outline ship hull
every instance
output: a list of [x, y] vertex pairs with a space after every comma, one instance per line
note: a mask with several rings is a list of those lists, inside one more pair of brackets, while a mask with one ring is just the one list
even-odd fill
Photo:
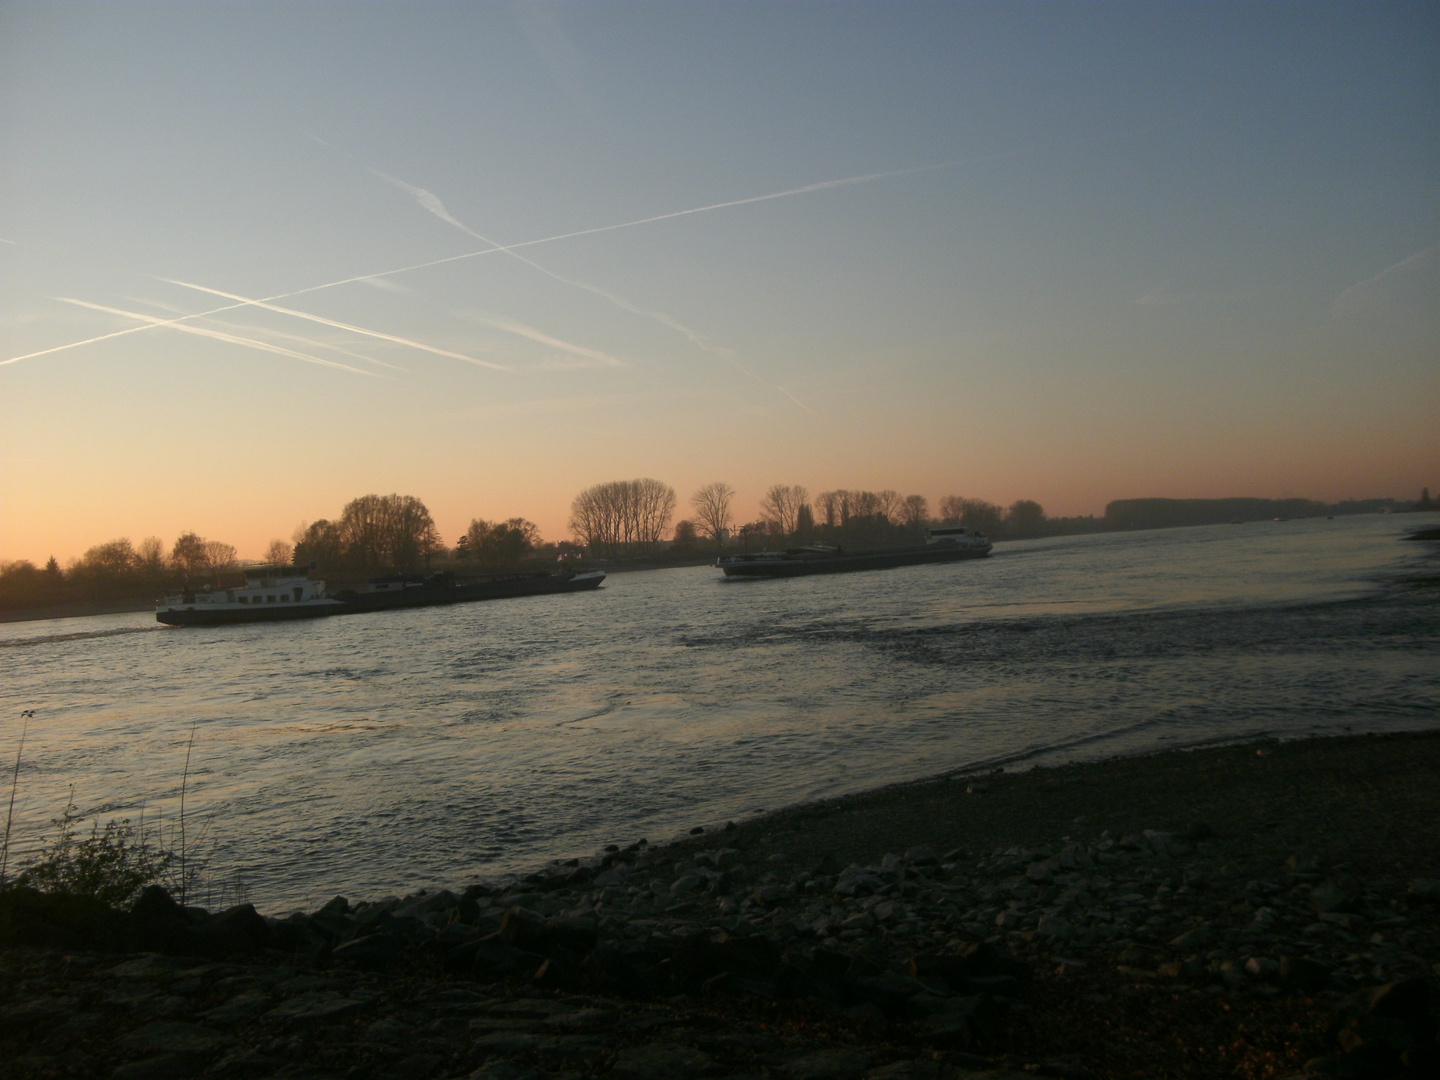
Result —
[[577, 575], [567, 578], [544, 574], [499, 575], [489, 580], [456, 585], [426, 585], [394, 590], [372, 592], [338, 593], [335, 597], [342, 602], [347, 613], [359, 613], [421, 607], [440, 606], [494, 599], [584, 591], [598, 588], [606, 575], [597, 572]]
[[207, 605], [208, 610], [197, 607], [171, 607], [157, 610], [156, 617], [159, 623], [180, 626], [213, 626], [249, 623], [291, 621], [324, 617], [345, 613], [345, 606], [333, 600], [312, 604], [269, 605], [248, 607], [223, 607]]
[[876, 551], [815, 555], [768, 554], [723, 556], [716, 565], [730, 578], [774, 578], [885, 569], [911, 565], [952, 562], [987, 557], [992, 547], [987, 544], [983, 546], [945, 547], [933, 546]]
[[340, 592], [326, 601], [256, 606], [173, 606], [157, 609], [157, 622], [180, 626], [216, 626], [246, 623], [288, 621], [329, 616], [447, 605], [493, 599], [585, 591], [598, 588], [605, 578], [604, 572], [591, 572], [565, 577], [547, 574], [498, 575], [488, 580], [448, 586], [424, 586], [377, 592]]

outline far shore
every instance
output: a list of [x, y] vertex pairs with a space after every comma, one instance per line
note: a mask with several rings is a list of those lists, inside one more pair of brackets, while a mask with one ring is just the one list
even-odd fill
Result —
[[155, 609], [155, 600], [151, 598], [143, 599], [129, 599], [77, 601], [64, 604], [32, 608], [0, 609], [0, 623], [47, 620], [150, 611]]

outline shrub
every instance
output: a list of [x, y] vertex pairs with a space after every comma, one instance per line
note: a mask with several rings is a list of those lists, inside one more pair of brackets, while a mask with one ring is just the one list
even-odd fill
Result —
[[102, 829], [97, 818], [87, 838], [77, 838], [76, 826], [83, 821], [74, 804], [70, 802], [61, 818], [51, 821], [60, 831], [55, 840], [42, 850], [39, 859], [17, 874], [16, 884], [43, 892], [92, 898], [114, 907], [125, 905], [142, 889], [165, 878], [174, 858], [173, 852], [147, 847], [144, 835], [136, 830], [128, 819], [109, 821]]

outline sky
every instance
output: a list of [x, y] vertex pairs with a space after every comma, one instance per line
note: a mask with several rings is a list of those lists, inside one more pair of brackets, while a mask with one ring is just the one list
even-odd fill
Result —
[[324, 3], [8, 3], [0, 6], [0, 560], [70, 558], [105, 540], [196, 531], [258, 559], [267, 544], [369, 492], [418, 495], [452, 544], [472, 518], [527, 517], [562, 540], [573, 495], [596, 482], [653, 475], [688, 496], [715, 479], [734, 486], [742, 521], [773, 483], [1041, 502], [1050, 515], [1101, 514], [1109, 499], [1143, 497], [1416, 497], [1440, 475], [1440, 5], [1387, 3]]

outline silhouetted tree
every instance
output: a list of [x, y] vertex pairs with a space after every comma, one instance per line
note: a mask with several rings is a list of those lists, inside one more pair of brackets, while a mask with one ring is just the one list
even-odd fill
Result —
[[811, 540], [815, 531], [815, 524], [813, 512], [810, 503], [801, 503], [796, 515], [796, 526], [794, 532], [796, 538], [803, 541]]
[[204, 539], [194, 532], [186, 532], [177, 538], [172, 548], [170, 559], [172, 567], [185, 578], [201, 576], [205, 569]]
[[906, 497], [903, 504], [901, 516], [905, 525], [917, 536], [923, 532], [928, 520], [928, 502], [923, 495], [913, 494]]
[[815, 503], [820, 511], [821, 523], [829, 528], [834, 529], [843, 526], [848, 515], [848, 492], [840, 489], [820, 493], [816, 498]]
[[224, 542], [207, 540], [204, 544], [205, 569], [213, 584], [218, 585], [222, 576], [238, 569], [238, 555], [236, 547]]
[[138, 566], [147, 577], [158, 579], [163, 577], [166, 567], [165, 552], [163, 542], [157, 537], [151, 536], [141, 541], [136, 551], [136, 557]]
[[1038, 533], [1046, 520], [1042, 506], [1035, 501], [1022, 499], [1013, 503], [1006, 514], [1005, 525], [1016, 535], [1024, 536]]
[[392, 494], [387, 496], [367, 495], [352, 500], [343, 508], [339, 525], [348, 561], [357, 568], [364, 570], [381, 569], [412, 570], [429, 560], [442, 546], [438, 531], [428, 510], [417, 497]]
[[674, 544], [676, 548], [681, 549], [693, 548], [698, 540], [699, 534], [694, 522], [688, 519], [683, 519], [676, 524], [674, 532]]
[[760, 507], [763, 518], [778, 534], [789, 535], [796, 531], [798, 516], [801, 506], [808, 505], [809, 497], [808, 489], [801, 485], [784, 485], [778, 484], [772, 486], [761, 501]]
[[674, 489], [658, 480], [643, 478], [630, 481], [615, 481], [595, 485], [576, 496], [572, 503], [570, 527], [575, 536], [592, 551], [609, 554], [654, 547], [664, 536], [677, 502]]
[[307, 565], [314, 561], [321, 573], [333, 573], [346, 569], [346, 554], [344, 537], [339, 523], [323, 519], [298, 529], [293, 558], [298, 565]]
[[714, 482], [704, 486], [693, 494], [690, 501], [695, 511], [699, 526], [710, 538], [718, 543], [723, 533], [729, 528], [731, 520], [731, 506], [735, 492], [729, 485], [722, 482]]
[[998, 535], [1004, 524], [1004, 510], [999, 506], [980, 499], [973, 499], [956, 496], [948, 496], [941, 500], [940, 507], [942, 518], [946, 523], [961, 525], [992, 536]]
[[875, 494], [877, 502], [877, 512], [889, 523], [898, 523], [902, 520], [903, 512], [903, 500], [899, 493], [892, 489], [885, 489]]
[[290, 543], [280, 539], [274, 539], [268, 544], [264, 557], [264, 561], [269, 564], [282, 566], [291, 564], [294, 554], [294, 548]]
[[539, 528], [532, 522], [518, 517], [499, 523], [493, 523], [480, 519], [474, 519], [457, 546], [457, 557], [491, 568], [499, 568], [516, 564], [526, 557], [540, 541]]

